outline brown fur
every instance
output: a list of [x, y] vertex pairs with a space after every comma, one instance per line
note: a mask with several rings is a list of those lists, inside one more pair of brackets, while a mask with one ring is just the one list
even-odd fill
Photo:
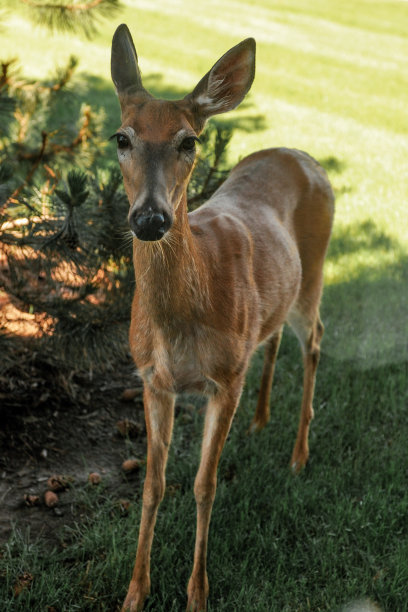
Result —
[[[122, 106], [122, 132], [130, 135], [130, 147], [118, 152], [132, 214], [148, 200], [171, 216], [172, 226], [158, 242], [143, 242], [134, 238], [134, 265], [137, 286], [132, 308], [130, 335], [131, 352], [145, 383], [144, 400], [148, 440], [148, 456], [138, 548], [135, 566], [123, 610], [140, 611], [150, 588], [150, 553], [157, 510], [165, 489], [165, 468], [172, 430], [175, 395], [184, 391], [203, 393], [209, 397], [204, 430], [201, 461], [194, 487], [197, 504], [197, 532], [193, 571], [188, 586], [188, 611], [205, 611], [208, 592], [206, 568], [207, 539], [212, 505], [215, 496], [217, 464], [240, 397], [249, 360], [259, 343], [266, 342], [265, 361], [258, 403], [252, 426], [254, 430], [262, 428], [269, 418], [269, 397], [282, 327], [288, 321], [300, 340], [304, 359], [304, 389], [298, 434], [291, 461], [294, 470], [299, 471], [308, 459], [308, 428], [313, 415], [312, 403], [315, 377], [323, 328], [319, 316], [323, 263], [330, 235], [333, 215], [333, 194], [324, 171], [311, 157], [299, 151], [280, 148], [257, 152], [241, 161], [209, 201], [193, 213], [187, 214], [186, 191], [195, 157], [181, 152], [177, 138], [198, 134], [208, 115], [228, 110], [240, 102], [253, 80], [254, 43], [248, 39], [221, 58], [190, 95], [178, 102], [155, 101], [139, 84], [129, 92], [128, 79], [124, 78], [125, 89], [121, 91], [122, 63], [119, 72], [113, 59], [111, 68]], [[125, 26], [120, 26], [113, 43], [113, 58], [117, 57], [117, 41], [124, 42], [130, 56], [133, 43]]]

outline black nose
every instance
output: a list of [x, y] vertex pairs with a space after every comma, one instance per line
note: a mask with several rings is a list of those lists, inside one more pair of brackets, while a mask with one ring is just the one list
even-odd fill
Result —
[[150, 208], [149, 209], [136, 211], [130, 217], [129, 221], [131, 229], [137, 238], [144, 241], [156, 241], [161, 239], [170, 226], [170, 220], [167, 213], [155, 212]]

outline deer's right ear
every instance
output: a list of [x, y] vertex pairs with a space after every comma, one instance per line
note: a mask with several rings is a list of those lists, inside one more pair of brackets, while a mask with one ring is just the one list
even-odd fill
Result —
[[112, 42], [111, 63], [111, 73], [112, 79], [117, 91], [118, 95], [136, 93], [139, 91], [145, 91], [142, 85], [141, 74], [138, 65], [138, 60], [136, 51], [129, 29], [125, 24], [121, 24], [115, 31]]

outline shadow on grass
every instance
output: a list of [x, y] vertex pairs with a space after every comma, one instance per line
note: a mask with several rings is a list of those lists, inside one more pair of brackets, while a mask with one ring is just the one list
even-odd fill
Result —
[[395, 250], [402, 251], [401, 247], [397, 244], [388, 236], [384, 233], [378, 230], [374, 222], [369, 219], [357, 225], [344, 227], [337, 231], [335, 237], [331, 240], [328, 256], [328, 260], [338, 260], [341, 256], [357, 253], [362, 250], [373, 252], [380, 250]]
[[[342, 281], [325, 286], [322, 311], [327, 330], [323, 344], [323, 351], [342, 361], [353, 360], [358, 368], [367, 369], [381, 364], [401, 362], [408, 358], [408, 257], [401, 244], [378, 229], [373, 221], [368, 220], [356, 225], [343, 228], [336, 232], [330, 245], [327, 261], [341, 267], [342, 257], [355, 258], [356, 264], [348, 275], [345, 269]], [[345, 268], [349, 267], [349, 258]]]
[[339, 159], [334, 156], [329, 156], [326, 158], [320, 159], [319, 162], [325, 169], [329, 173], [341, 174], [345, 169], [347, 165], [344, 161]]
[[328, 174], [332, 182], [332, 186], [335, 194], [336, 200], [339, 200], [342, 195], [353, 192], [353, 187], [350, 185], [337, 185], [337, 180], [343, 173], [346, 169], [347, 165], [346, 161], [340, 159], [334, 156], [330, 156], [318, 160]]

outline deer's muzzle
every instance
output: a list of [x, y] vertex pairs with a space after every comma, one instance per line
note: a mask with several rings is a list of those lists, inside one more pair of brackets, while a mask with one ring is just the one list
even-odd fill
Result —
[[170, 227], [171, 221], [166, 212], [158, 212], [149, 207], [146, 211], [146, 209], [138, 210], [132, 213], [129, 219], [129, 223], [133, 234], [140, 240], [147, 241], [156, 241], [161, 239]]

